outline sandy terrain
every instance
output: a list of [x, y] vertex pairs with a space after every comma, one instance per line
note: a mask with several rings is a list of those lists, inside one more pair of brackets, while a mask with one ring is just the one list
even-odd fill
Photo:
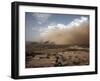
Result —
[[47, 44], [33, 43], [30, 43], [26, 44], [26, 68], [30, 68], [41, 67], [50, 67], [65, 66], [74, 66], [85, 65], [89, 65], [89, 48], [88, 46], [78, 45], [59, 45]]

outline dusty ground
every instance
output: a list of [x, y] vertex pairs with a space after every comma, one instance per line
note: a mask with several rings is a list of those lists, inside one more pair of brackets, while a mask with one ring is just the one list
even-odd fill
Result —
[[88, 46], [84, 46], [70, 45], [59, 45], [45, 44], [29, 43], [31, 44], [26, 44], [26, 68], [30, 68], [41, 67], [50, 67], [65, 66], [74, 66], [78, 65], [76, 66], [83, 65], [89, 65], [89, 48]]

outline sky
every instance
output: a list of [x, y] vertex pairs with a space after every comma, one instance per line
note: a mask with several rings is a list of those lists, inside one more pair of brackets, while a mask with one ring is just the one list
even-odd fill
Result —
[[72, 24], [74, 27], [74, 25], [78, 26], [79, 24], [84, 22], [85, 21], [89, 21], [89, 16], [87, 15], [80, 15], [66, 14], [58, 14], [44, 13], [38, 13], [30, 12], [26, 12], [25, 15], [25, 40], [28, 41], [40, 41], [41, 39], [41, 35], [42, 37], [44, 33], [47, 32], [49, 31], [47, 30], [55, 29], [59, 28], [58, 29], [64, 28], [62, 29], [66, 28], [65, 29], [69, 27], [72, 27]]

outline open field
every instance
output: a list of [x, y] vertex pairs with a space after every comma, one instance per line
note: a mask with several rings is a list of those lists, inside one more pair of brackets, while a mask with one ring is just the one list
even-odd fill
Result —
[[65, 66], [76, 66], [85, 65], [89, 65], [89, 47], [84, 45], [58, 45], [52, 44], [40, 43], [36, 43], [32, 42], [34, 43], [26, 43], [26, 66], [25, 64], [26, 68], [44, 67], [50, 67]]

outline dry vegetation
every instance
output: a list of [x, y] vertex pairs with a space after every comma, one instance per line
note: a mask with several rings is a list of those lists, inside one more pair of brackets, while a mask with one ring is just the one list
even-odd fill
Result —
[[65, 66], [74, 66], [79, 65], [77, 66], [82, 65], [89, 65], [89, 47], [85, 45], [58, 45], [52, 44], [40, 43], [36, 43], [32, 42], [34, 43], [26, 43], [26, 68], [30, 68], [41, 67], [50, 67]]

